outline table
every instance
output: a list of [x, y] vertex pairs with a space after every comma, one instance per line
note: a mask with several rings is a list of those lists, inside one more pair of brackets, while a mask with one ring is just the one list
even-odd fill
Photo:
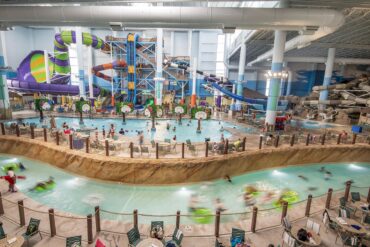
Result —
[[[357, 220], [347, 218], [343, 218], [347, 224], [342, 224], [338, 221], [336, 217], [332, 218], [332, 220], [336, 222], [338, 225], [340, 227], [345, 231], [355, 235], [366, 235], [367, 233], [367, 231], [363, 225], [356, 221]], [[352, 227], [351, 225], [357, 225], [361, 227], [362, 228], [358, 230]]]
[[[370, 204], [361, 201], [357, 201], [353, 203], [354, 207], [356, 207], [356, 209], [362, 212], [362, 223], [363, 223], [366, 216], [366, 215], [370, 213], [370, 209], [369, 211], [368, 206]], [[364, 206], [368, 207], [365, 209], [362, 207]]]
[[[312, 231], [314, 230], [308, 230], [304, 227], [294, 227], [296, 226], [292, 227], [291, 232], [292, 236], [296, 239], [299, 244], [303, 244], [305, 246], [320, 246], [322, 241], [319, 235], [314, 232]], [[304, 241], [299, 240], [297, 236], [298, 231], [302, 228], [304, 229], [311, 234], [313, 239], [316, 243], [316, 244]]]
[[0, 240], [0, 247], [20, 247], [22, 246], [24, 242], [24, 238], [21, 236], [17, 236], [16, 238], [17, 240], [11, 244], [8, 244], [7, 240], [14, 238], [12, 237], [8, 237]]
[[135, 247], [155, 247], [153, 246], [160, 247], [164, 247], [163, 243], [159, 240], [154, 238], [148, 238], [143, 240]]

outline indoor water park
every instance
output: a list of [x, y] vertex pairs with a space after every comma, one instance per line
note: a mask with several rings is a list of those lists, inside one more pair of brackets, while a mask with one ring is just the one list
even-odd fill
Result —
[[101, 247], [266, 247], [337, 246], [370, 247], [370, 28], [370, 2], [361, 0], [333, 1], [329, 0], [225, 1], [168, 0], [62, 1], [58, 0], [0, 1], [0, 246]]

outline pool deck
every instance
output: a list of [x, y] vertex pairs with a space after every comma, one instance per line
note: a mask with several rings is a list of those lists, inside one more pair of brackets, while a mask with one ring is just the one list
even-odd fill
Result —
[[[25, 209], [26, 225], [30, 217], [33, 217], [41, 220], [40, 228], [42, 232], [43, 238], [40, 242], [39, 237], [34, 237], [31, 241], [31, 246], [50, 246], [54, 247], [65, 246], [65, 238], [70, 236], [81, 235], [84, 241], [84, 246], [95, 246], [87, 244], [87, 230], [86, 217], [55, 211], [56, 228], [57, 236], [50, 238], [50, 229], [49, 222], [48, 207], [41, 205], [19, 192], [15, 193], [6, 192], [7, 188], [7, 184], [2, 180], [0, 187], [2, 194], [4, 210], [5, 214], [0, 217], [6, 233], [11, 237], [15, 235], [18, 236], [25, 232], [25, 227], [20, 227], [17, 201], [23, 200]], [[261, 210], [258, 214], [256, 233], [250, 233], [251, 218], [248, 216], [241, 216], [240, 220], [227, 223], [221, 223], [219, 240], [225, 243], [229, 243], [230, 233], [232, 227], [244, 229], [247, 233], [247, 240], [254, 244], [252, 246], [262, 247], [272, 243], [276, 246], [281, 243], [282, 228], [280, 224], [281, 215], [281, 211], [277, 210], [271, 210], [265, 211]], [[119, 221], [112, 221], [102, 220], [100, 233], [95, 233], [95, 221], [93, 215], [93, 235], [94, 243], [97, 238], [102, 239], [109, 246], [124, 246], [128, 245], [126, 232], [132, 227], [132, 215], [126, 217]], [[214, 245], [214, 224], [208, 225], [179, 225], [184, 234], [183, 247], [210, 247]], [[338, 245], [333, 244], [336, 236], [332, 231], [326, 232], [322, 222], [322, 213], [325, 207], [326, 195], [321, 197], [313, 198], [311, 206], [311, 214], [310, 218], [321, 224], [320, 235], [324, 242], [323, 246], [340, 246], [338, 240]], [[295, 226], [304, 226], [307, 219], [305, 215], [306, 200], [288, 209], [288, 216]], [[333, 192], [330, 214], [337, 215], [338, 198], [343, 196], [343, 191]], [[139, 223], [139, 230], [145, 239], [149, 232], [149, 225], [143, 225]], [[174, 225], [165, 225], [165, 235], [169, 235], [173, 233]]]

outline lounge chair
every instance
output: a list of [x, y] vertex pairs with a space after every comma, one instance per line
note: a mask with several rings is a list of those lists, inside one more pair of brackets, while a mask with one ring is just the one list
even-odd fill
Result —
[[73, 247], [82, 246], [82, 237], [80, 236], [76, 236], [72, 237], [68, 237], [66, 240], [66, 247]]
[[290, 232], [292, 227], [290, 222], [288, 218], [286, 217], [284, 217], [282, 221], [282, 225], [283, 225], [285, 231]]
[[177, 228], [176, 228], [172, 236], [172, 239], [171, 240], [166, 242], [166, 246], [169, 243], [173, 244], [177, 247], [181, 247], [181, 243], [183, 238], [183, 234], [182, 231]]
[[351, 196], [352, 202], [361, 201], [361, 196], [359, 192], [351, 192]]
[[136, 146], [133, 146], [133, 152], [140, 153], [142, 153], [140, 151], [140, 147]]
[[131, 247], [135, 247], [143, 240], [140, 238], [140, 234], [137, 228], [135, 227], [133, 228], [129, 231], [127, 233], [129, 243], [128, 246]]
[[42, 239], [42, 236], [39, 230], [39, 228], [40, 220], [32, 218], [31, 217], [29, 224], [25, 233], [21, 235], [23, 236], [23, 237], [27, 242], [27, 246], [29, 246], [29, 240], [34, 236], [38, 234], [39, 234], [41, 239]]
[[195, 145], [190, 145], [192, 144], [188, 145], [189, 152], [190, 150], [194, 156], [195, 155], [197, 154], [197, 153]]
[[344, 231], [343, 231], [339, 228], [338, 227], [335, 243], [337, 243], [337, 241], [338, 237], [341, 241], [343, 246], [353, 246], [357, 247], [359, 243], [357, 237], [355, 237]]
[[370, 215], [368, 214], [367, 213], [363, 220], [363, 223], [370, 225]]
[[171, 142], [171, 140], [166, 138], [165, 140], [164, 138], [164, 142], [169, 143]]
[[217, 238], [215, 242], [215, 247], [222, 247], [223, 246], [218, 240]]
[[155, 148], [155, 144], [156, 145], [154, 140], [151, 140], [152, 149], [153, 148]]
[[348, 208], [344, 208], [340, 207], [338, 211], [338, 216], [344, 218], [351, 218], [351, 212]]
[[312, 220], [313, 219], [308, 218], [306, 224], [306, 229], [312, 230], [317, 234], [319, 235], [320, 231], [320, 224], [317, 223]]
[[3, 224], [4, 223], [0, 222], [0, 239], [2, 239], [6, 238], [7, 234], [6, 236], [4, 229], [3, 228]]
[[191, 142], [190, 138], [189, 140], [188, 138], [186, 141], [187, 146], [192, 145]]
[[243, 243], [245, 242], [245, 231], [237, 228], [232, 228], [232, 232], [230, 240], [230, 242], [234, 240], [233, 239], [239, 238], [242, 244]]

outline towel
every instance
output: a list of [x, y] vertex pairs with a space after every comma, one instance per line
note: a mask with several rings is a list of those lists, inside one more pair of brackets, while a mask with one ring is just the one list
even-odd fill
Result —
[[178, 230], [176, 235], [176, 239], [180, 239], [181, 234], [182, 236], [182, 231]]
[[336, 218], [336, 219], [339, 223], [343, 225], [347, 224], [347, 223], [343, 218], [339, 217]]
[[320, 230], [320, 224], [316, 223], [313, 223], [313, 228], [312, 226], [313, 231], [317, 234], [319, 234]]
[[284, 232], [283, 238], [283, 242], [289, 244], [290, 237], [288, 233], [286, 232]]
[[314, 222], [310, 219], [308, 219], [306, 224], [306, 228], [309, 229], [313, 229], [313, 226]]
[[328, 219], [328, 214], [326, 213], [324, 213], [323, 222], [325, 225]]
[[347, 213], [345, 209], [341, 209], [341, 217], [343, 218], [347, 218]]

